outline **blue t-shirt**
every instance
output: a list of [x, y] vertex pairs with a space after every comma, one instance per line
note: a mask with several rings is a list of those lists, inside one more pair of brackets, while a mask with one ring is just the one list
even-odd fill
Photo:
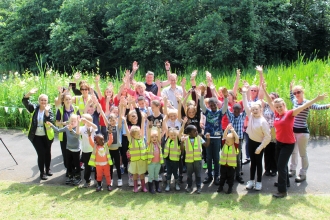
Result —
[[205, 115], [206, 119], [204, 134], [209, 133], [211, 137], [219, 137], [219, 139], [222, 135], [222, 128], [221, 124], [222, 118], [222, 111], [221, 109], [215, 112], [210, 111], [212, 110], [206, 109]]

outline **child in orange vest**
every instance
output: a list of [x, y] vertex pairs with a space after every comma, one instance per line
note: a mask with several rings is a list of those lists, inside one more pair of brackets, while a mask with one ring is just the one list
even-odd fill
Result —
[[157, 130], [154, 129], [152, 130], [153, 125], [151, 121], [149, 121], [149, 125], [147, 131], [147, 143], [148, 149], [147, 147], [148, 168], [148, 180], [149, 192], [153, 194], [155, 193], [154, 189], [153, 188], [153, 182], [155, 182], [155, 184], [156, 190], [159, 194], [161, 191], [159, 187], [158, 175], [161, 167], [162, 162], [163, 164], [163, 158], [161, 144], [161, 136], [162, 138], [160, 126], [157, 126]]
[[207, 140], [206, 142], [198, 135], [198, 131], [195, 125], [188, 125], [185, 129], [185, 134], [188, 134], [188, 136], [182, 137], [181, 142], [181, 151], [185, 150], [186, 154], [186, 161], [187, 171], [187, 187], [186, 192], [191, 193], [192, 191], [192, 174], [195, 173], [197, 192], [199, 195], [201, 192], [201, 184], [202, 162], [202, 146], [207, 147], [209, 146], [210, 142], [210, 134], [208, 133], [207, 132], [205, 136]]
[[[127, 152], [127, 157], [130, 158], [130, 165], [128, 171], [133, 175], [134, 187], [133, 192], [138, 192], [138, 177], [140, 174], [141, 184], [141, 188], [142, 192], [149, 192], [146, 188], [145, 182], [145, 178], [144, 174], [146, 173], [147, 169], [147, 162], [146, 145], [144, 139], [144, 131], [145, 123], [142, 123], [141, 124], [141, 128], [137, 126], [133, 125], [129, 131], [128, 126], [126, 121], [126, 117], [122, 117], [123, 121], [124, 119], [124, 124], [127, 136], [129, 143], [129, 148]], [[145, 118], [145, 116], [143, 113], [142, 118], [142, 122], [144, 122]]]
[[[217, 192], [221, 192], [223, 191], [223, 187], [226, 181], [229, 186], [227, 193], [228, 194], [232, 193], [232, 188], [234, 184], [235, 173], [235, 169], [237, 165], [237, 157], [239, 145], [239, 138], [237, 134], [232, 126], [232, 124], [228, 124], [224, 132], [222, 143], [223, 147], [221, 152], [219, 164], [220, 164], [220, 184], [218, 188]], [[229, 130], [231, 133], [227, 134]]]
[[91, 133], [88, 129], [89, 141], [91, 146], [93, 146], [93, 151], [90, 157], [90, 161], [89, 161], [88, 165], [96, 167], [97, 177], [97, 182], [98, 184], [96, 190], [98, 192], [102, 190], [102, 182], [103, 174], [105, 177], [108, 191], [112, 190], [111, 186], [110, 165], [112, 165], [112, 161], [110, 157], [108, 146], [112, 145], [113, 139], [112, 133], [109, 134], [108, 142], [106, 145], [104, 142], [104, 138], [102, 134], [98, 134], [94, 136], [94, 142], [91, 137]]

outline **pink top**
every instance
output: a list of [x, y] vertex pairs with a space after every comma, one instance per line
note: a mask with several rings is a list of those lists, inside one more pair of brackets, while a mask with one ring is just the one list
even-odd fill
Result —
[[153, 149], [154, 151], [153, 152], [154, 156], [151, 162], [154, 163], [159, 163], [160, 161], [160, 152], [159, 145], [157, 144], [151, 143], [154, 149]]
[[[145, 97], [146, 101], [148, 101], [150, 107], [150, 105], [152, 100], [161, 100], [161, 97], [159, 97], [155, 95], [151, 92], [149, 92], [145, 91], [143, 95]], [[138, 94], [137, 94], [135, 90], [129, 89], [127, 89], [127, 93], [132, 96], [134, 96], [136, 100], [137, 100], [139, 96], [142, 96]]]
[[280, 142], [288, 144], [292, 144], [296, 142], [293, 131], [294, 116], [292, 116], [293, 112], [293, 110], [289, 110], [282, 115], [279, 115], [276, 111], [275, 114], [274, 125], [276, 132], [276, 140]]

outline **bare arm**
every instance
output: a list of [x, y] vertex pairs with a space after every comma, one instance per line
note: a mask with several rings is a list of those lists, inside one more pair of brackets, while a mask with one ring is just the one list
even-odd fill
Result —
[[263, 82], [262, 86], [265, 96], [267, 100], [267, 102], [271, 110], [275, 113], [275, 108], [273, 102], [271, 98], [267, 92], [265, 88], [265, 84]]
[[237, 69], [236, 72], [236, 79], [234, 84], [233, 91], [235, 95], [236, 96], [237, 96], [237, 92], [239, 84], [240, 78], [240, 72], [241, 74], [240, 69]]
[[248, 104], [248, 101], [246, 91], [243, 91], [242, 93], [243, 101], [243, 105], [245, 112], [246, 110], [247, 115], [249, 115], [250, 117], [251, 111], [251, 110]]
[[299, 108], [293, 109], [293, 111], [292, 115], [295, 116], [299, 114], [300, 112], [309, 107], [315, 103], [319, 101], [324, 100], [327, 96], [326, 94], [322, 94], [321, 96], [320, 94], [312, 100], [308, 102], [307, 102], [301, 106], [297, 107]]

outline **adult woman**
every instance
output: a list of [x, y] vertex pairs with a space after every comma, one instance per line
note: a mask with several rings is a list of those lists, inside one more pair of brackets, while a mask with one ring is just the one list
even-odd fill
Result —
[[82, 94], [81, 96], [74, 96], [72, 99], [72, 103], [74, 103], [79, 108], [80, 112], [84, 112], [85, 107], [90, 99], [91, 99], [91, 96], [89, 94], [90, 87], [89, 86], [87, 83], [84, 83], [80, 84], [80, 90]]
[[[72, 105], [72, 96], [69, 94], [64, 94], [63, 97], [63, 106], [59, 107], [56, 114], [56, 127], [57, 125], [60, 129], [61, 128], [66, 125], [68, 125], [70, 116], [72, 113], [80, 115], [79, 114], [79, 112], [78, 107]], [[65, 157], [67, 141], [67, 137], [65, 132], [61, 133], [59, 133], [59, 137], [63, 161], [65, 168], [67, 168], [66, 155]]]
[[272, 110], [275, 114], [274, 126], [276, 130], [276, 156], [277, 160], [278, 180], [278, 192], [272, 195], [277, 198], [282, 198], [287, 196], [287, 182], [289, 181], [288, 170], [287, 164], [291, 155], [293, 151], [295, 142], [295, 138], [293, 130], [294, 118], [296, 116], [305, 109], [309, 107], [318, 101], [323, 100], [326, 96], [325, 94], [319, 95], [311, 101], [307, 102], [292, 110], [287, 110], [286, 105], [283, 99], [279, 98], [275, 99], [273, 103], [271, 98], [265, 89], [264, 83], [263, 85], [263, 89], [269, 105]]
[[53, 122], [53, 115], [51, 109], [49, 104], [48, 106], [48, 96], [44, 94], [41, 94], [38, 99], [39, 104], [37, 105], [30, 103], [29, 97], [37, 92], [37, 89], [31, 89], [28, 93], [23, 96], [22, 102], [26, 108], [31, 114], [30, 127], [28, 133], [28, 138], [32, 143], [37, 153], [38, 157], [38, 164], [40, 175], [41, 180], [46, 180], [49, 178], [46, 176], [51, 176], [53, 175], [50, 169], [51, 157], [51, 145], [53, 141], [54, 136], [54, 132], [52, 130], [48, 125], [46, 127], [46, 121]]
[[[244, 86], [242, 89], [243, 101], [244, 109], [249, 118], [248, 126], [246, 132], [249, 136], [248, 141], [249, 150], [249, 154], [251, 159], [250, 172], [250, 181], [247, 182], [246, 189], [250, 189], [254, 188], [254, 189], [259, 191], [262, 189], [262, 185], [261, 181], [262, 177], [262, 164], [263, 150], [269, 143], [271, 138], [270, 133], [270, 129], [268, 123], [262, 115], [262, 110], [260, 102], [255, 102], [251, 104], [251, 108], [249, 107], [248, 102], [247, 96], [248, 86]], [[257, 170], [257, 181], [255, 184], [255, 174]]]
[[[149, 107], [150, 105], [151, 107], [151, 101], [154, 100], [160, 100], [161, 98], [155, 95], [151, 92], [149, 92], [145, 91], [146, 87], [144, 83], [142, 82], [136, 82], [134, 86], [135, 88], [135, 90], [133, 90], [129, 88], [127, 89], [127, 93], [132, 96], [137, 100], [139, 96], [143, 96], [147, 102]], [[160, 95], [160, 92], [157, 93]]]
[[[296, 170], [298, 163], [298, 151], [301, 158], [301, 162], [302, 166], [300, 170], [299, 175], [295, 179], [296, 182], [301, 182], [306, 180], [306, 175], [309, 164], [308, 161], [307, 150], [307, 146], [309, 138], [309, 131], [307, 125], [307, 120], [310, 109], [316, 110], [320, 110], [329, 109], [330, 104], [324, 105], [320, 105], [314, 104], [309, 107], [305, 109], [295, 117], [294, 121], [293, 130], [296, 140], [295, 146], [291, 158], [291, 160], [289, 176], [291, 177], [296, 175]], [[297, 108], [302, 105], [308, 102], [309, 100], [304, 99], [304, 90], [302, 86], [297, 85], [293, 87], [293, 81], [290, 84], [290, 98], [293, 105], [293, 108]]]

